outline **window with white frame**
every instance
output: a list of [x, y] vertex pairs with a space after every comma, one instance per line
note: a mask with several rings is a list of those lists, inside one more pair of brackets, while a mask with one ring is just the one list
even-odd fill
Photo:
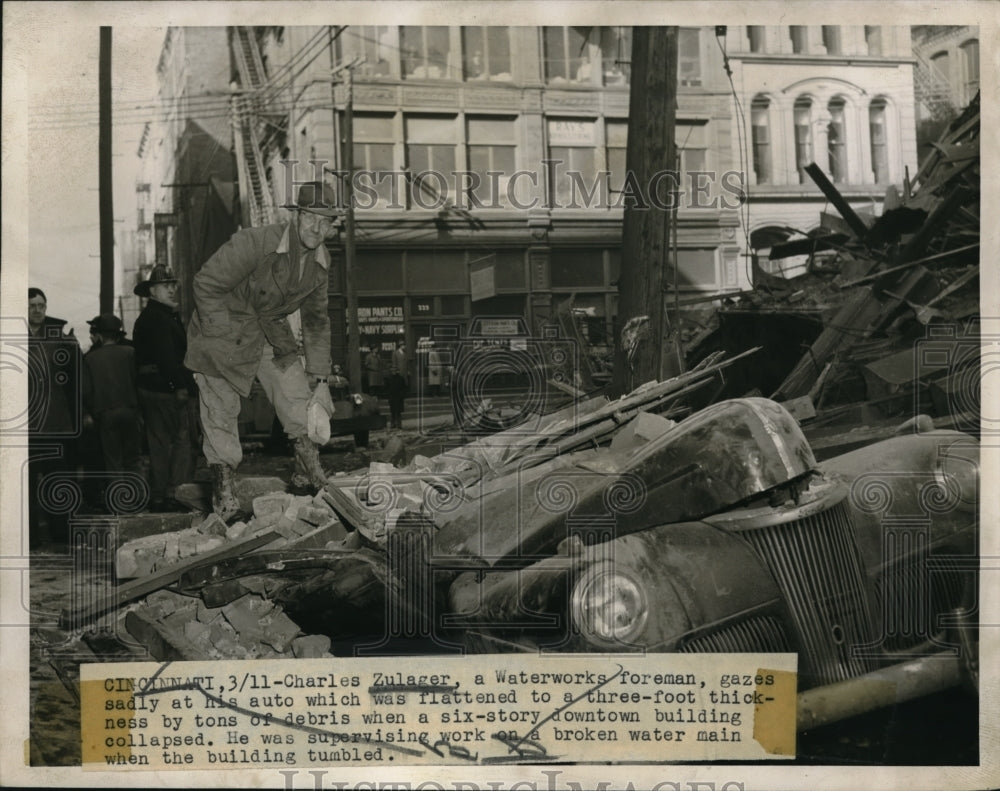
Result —
[[594, 192], [599, 198], [599, 191], [595, 191], [597, 169], [596, 152], [596, 121], [587, 119], [553, 119], [548, 121], [549, 185], [550, 204], [554, 207], [583, 207], [589, 193]]
[[510, 81], [512, 77], [509, 27], [462, 27], [462, 38], [464, 65], [464, 75], [466, 80]]
[[457, 75], [452, 67], [452, 58], [449, 27], [444, 26], [402, 26], [400, 30], [400, 46], [404, 78], [419, 79], [455, 79]]
[[410, 191], [411, 205], [430, 206], [453, 195], [456, 164], [457, 132], [456, 128], [457, 120], [454, 116], [409, 116], [405, 119], [406, 133], [406, 159], [411, 181]]
[[799, 177], [799, 183], [803, 184], [808, 183], [809, 179], [808, 175], [805, 171], [805, 167], [811, 163], [813, 158], [812, 121], [812, 100], [807, 97], [801, 97], [794, 102], [793, 113], [796, 167]]
[[872, 170], [876, 184], [888, 183], [890, 179], [889, 172], [887, 123], [887, 105], [884, 99], [877, 98], [870, 103], [869, 110], [869, 124]]
[[598, 28], [584, 27], [543, 27], [544, 64], [546, 81], [551, 84], [567, 83], [592, 84], [594, 80], [591, 45]]
[[979, 51], [979, 39], [971, 39], [960, 46], [963, 58], [965, 85], [965, 103], [970, 102], [979, 90], [980, 82]]
[[754, 97], [751, 106], [751, 134], [753, 165], [757, 184], [772, 184], [771, 149], [771, 140], [769, 120], [770, 103], [767, 97]]
[[600, 44], [603, 85], [608, 86], [629, 84], [630, 74], [630, 64], [632, 37], [632, 27], [601, 27]]
[[830, 116], [830, 120], [827, 127], [829, 172], [834, 183], [844, 183], [848, 180], [845, 111], [846, 103], [842, 97], [834, 97], [829, 103], [827, 108]]
[[679, 85], [684, 86], [701, 86], [702, 79], [700, 33], [700, 28], [680, 28], [678, 35], [678, 63]]
[[375, 192], [378, 205], [393, 202], [395, 196], [392, 195], [393, 182], [391, 177], [380, 178], [380, 174], [394, 171], [394, 116], [390, 114], [377, 114], [355, 113], [353, 117], [353, 164], [355, 174], [360, 171], [359, 182], [366, 190]]
[[511, 118], [482, 117], [478, 118], [471, 117], [466, 120], [468, 169], [479, 177], [479, 184], [471, 188], [470, 192], [486, 208], [503, 206], [507, 204], [507, 190], [510, 177], [516, 170], [515, 158], [516, 154], [515, 121]]
[[392, 29], [387, 26], [350, 26], [344, 32], [348, 46], [353, 42], [353, 53], [364, 59], [356, 65], [355, 73], [360, 77], [387, 77], [392, 75], [392, 54], [396, 48]]

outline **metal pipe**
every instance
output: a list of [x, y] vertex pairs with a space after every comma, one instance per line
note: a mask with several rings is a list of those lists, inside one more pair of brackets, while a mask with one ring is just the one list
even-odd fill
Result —
[[797, 695], [797, 731], [807, 730], [862, 714], [874, 709], [901, 703], [960, 685], [962, 678], [960, 657], [941, 653], [923, 657], [872, 672], [853, 679], [808, 690]]

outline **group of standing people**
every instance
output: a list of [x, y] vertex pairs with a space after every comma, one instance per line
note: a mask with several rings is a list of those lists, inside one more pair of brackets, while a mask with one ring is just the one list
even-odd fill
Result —
[[[248, 396], [255, 377], [260, 382], [296, 452], [291, 488], [316, 490], [329, 482], [309, 430], [309, 417], [318, 406], [333, 416], [328, 380], [331, 374], [331, 334], [327, 300], [329, 257], [325, 244], [341, 213], [330, 185], [314, 182], [301, 185], [289, 221], [240, 230], [202, 266], [193, 279], [194, 308], [186, 331], [177, 312], [177, 281], [165, 266], [154, 267], [149, 279], [137, 285], [134, 293], [149, 300], [136, 322], [131, 343], [125, 338], [119, 318], [105, 313], [91, 322], [93, 347], [82, 360], [81, 402], [99, 434], [106, 470], [111, 473], [135, 472], [141, 452], [140, 415], [150, 456], [150, 507], [163, 510], [184, 508], [174, 500], [175, 487], [194, 476], [189, 407], [198, 401], [203, 453], [212, 475], [212, 509], [229, 523], [242, 514], [235, 492], [235, 472], [243, 457], [237, 426], [242, 397]], [[46, 393], [48, 410], [40, 410], [33, 430], [39, 442], [76, 436], [71, 409], [78, 384], [55, 379], [51, 373], [58, 343], [79, 357], [77, 340], [61, 330], [66, 322], [45, 317], [46, 299], [38, 289], [28, 291], [33, 355], [50, 355], [32, 368], [46, 371], [34, 389]], [[407, 382], [405, 347], [401, 343], [393, 354], [386, 381], [393, 427], [400, 427]], [[297, 310], [301, 315], [302, 344], [294, 335], [287, 318]], [[35, 493], [43, 470], [33, 465], [30, 489]], [[68, 451], [55, 454], [71, 464]]]
[[[193, 478], [195, 455], [188, 401], [195, 394], [191, 372], [183, 366], [187, 338], [177, 310], [177, 281], [165, 266], [155, 266], [149, 279], [138, 284], [133, 291], [148, 300], [134, 327], [133, 339], [126, 338], [120, 318], [108, 312], [89, 320], [91, 347], [84, 355], [72, 331], [65, 332], [66, 321], [47, 316], [48, 300], [41, 288], [28, 289], [29, 408], [29, 540], [34, 546], [67, 544], [67, 514], [46, 495], [56, 484], [79, 486], [81, 503], [98, 512], [108, 507], [107, 488], [114, 484], [138, 487], [136, 476], [141, 473], [144, 440], [149, 452], [149, 510], [161, 512], [188, 510], [172, 497], [177, 486]], [[102, 471], [87, 449], [100, 451]], [[123, 500], [134, 504], [139, 494], [136, 488]]]

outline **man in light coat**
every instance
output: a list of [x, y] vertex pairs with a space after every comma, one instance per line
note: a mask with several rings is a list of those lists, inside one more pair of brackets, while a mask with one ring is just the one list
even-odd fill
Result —
[[[248, 396], [255, 376], [270, 400], [286, 433], [295, 443], [295, 469], [291, 483], [297, 488], [320, 488], [328, 483], [315, 445], [308, 437], [307, 409], [315, 398], [330, 403], [326, 382], [331, 370], [331, 339], [327, 297], [329, 258], [324, 244], [339, 214], [332, 188], [312, 182], [301, 186], [291, 221], [240, 230], [203, 265], [193, 281], [195, 309], [188, 327], [188, 349], [184, 364], [194, 372], [199, 391], [205, 456], [213, 474], [213, 509], [226, 521], [240, 512], [233, 489], [234, 473], [242, 459], [237, 422], [241, 396]], [[287, 316], [300, 310], [305, 360], [304, 369]]]

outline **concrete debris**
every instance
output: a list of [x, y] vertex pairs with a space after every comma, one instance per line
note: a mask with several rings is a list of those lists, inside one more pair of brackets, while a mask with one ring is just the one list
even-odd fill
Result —
[[296, 658], [320, 658], [332, 656], [330, 655], [331, 642], [330, 638], [324, 635], [312, 635], [296, 638], [292, 641], [291, 648]]

